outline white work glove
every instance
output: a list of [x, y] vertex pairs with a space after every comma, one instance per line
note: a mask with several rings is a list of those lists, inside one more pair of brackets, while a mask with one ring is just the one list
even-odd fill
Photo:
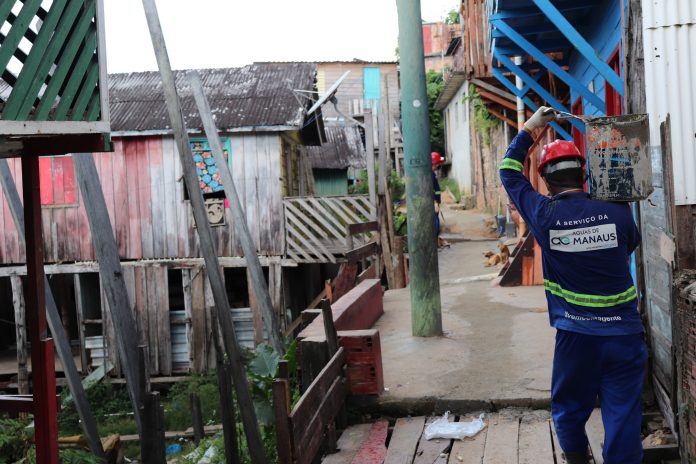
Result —
[[532, 116], [531, 118], [524, 123], [524, 127], [527, 131], [531, 132], [538, 128], [542, 128], [552, 121], [556, 119], [556, 113], [554, 109], [546, 106], [541, 106]]

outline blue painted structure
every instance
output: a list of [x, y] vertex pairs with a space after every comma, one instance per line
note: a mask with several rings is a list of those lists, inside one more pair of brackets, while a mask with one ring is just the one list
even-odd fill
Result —
[[363, 98], [367, 105], [369, 101], [373, 102], [374, 108], [378, 108], [379, 101], [381, 96], [381, 89], [380, 68], [376, 67], [365, 67], [363, 70]]
[[[494, 57], [493, 75], [512, 93], [523, 98], [527, 106], [533, 110], [537, 107], [529, 96], [531, 89], [548, 105], [565, 112], [571, 112], [572, 106], [580, 97], [584, 115], [604, 115], [607, 111], [605, 92], [607, 80], [619, 95], [623, 95], [623, 79], [607, 63], [621, 42], [621, 0], [587, 0], [580, 2], [573, 0], [489, 0], [489, 11], [491, 50]], [[537, 81], [549, 70], [570, 88], [570, 100], [565, 102], [559, 101]], [[521, 77], [526, 84], [522, 92], [514, 88], [514, 83], [504, 75], [510, 73]], [[513, 56], [522, 56], [526, 66], [518, 67], [513, 63]], [[573, 136], [567, 131], [554, 127], [561, 137], [571, 140]], [[584, 133], [584, 125], [576, 120], [570, 120], [573, 127]], [[536, 67], [529, 66], [530, 56]]]
[[[570, 113], [576, 103], [581, 101], [582, 115], [605, 116], [609, 106], [606, 97], [607, 82], [621, 96], [624, 91], [621, 40], [622, 0], [488, 0], [491, 52], [494, 57], [492, 73], [511, 93], [523, 99], [525, 105], [533, 111], [539, 107], [528, 94], [531, 89], [544, 100], [546, 105]], [[549, 71], [570, 88], [569, 102], [560, 102], [538, 82]], [[607, 64], [618, 48], [619, 75]], [[567, 140], [573, 140], [573, 134], [552, 123], [558, 135]], [[577, 119], [569, 119], [570, 125], [584, 135], [584, 124]], [[525, 84], [524, 89], [517, 89], [509, 73], [519, 76]], [[513, 63], [513, 56], [522, 56], [526, 65], [518, 66]], [[631, 267], [635, 281], [635, 258]], [[528, 64], [530, 56], [535, 66]]]

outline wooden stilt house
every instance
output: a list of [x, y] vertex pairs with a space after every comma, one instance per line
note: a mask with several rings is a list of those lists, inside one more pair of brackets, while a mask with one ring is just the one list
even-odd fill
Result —
[[[154, 72], [109, 75], [109, 89], [113, 152], [93, 153], [118, 246], [133, 311], [137, 318], [139, 342], [148, 346], [151, 375], [168, 376], [179, 373], [202, 372], [213, 366], [211, 312], [212, 300], [182, 172], [163, 97], [159, 74]], [[251, 234], [267, 278], [274, 306], [284, 322], [294, 318], [293, 308], [300, 309], [320, 291], [322, 264], [345, 260], [349, 224], [365, 221], [371, 216], [371, 204], [363, 197], [346, 197], [325, 202], [313, 195], [312, 167], [300, 147], [321, 143], [324, 135], [321, 113], [306, 114], [316, 95], [316, 66], [309, 63], [261, 63], [240, 68], [199, 70], [221, 136]], [[105, 306], [90, 230], [70, 155], [41, 158], [42, 209], [46, 270], [65, 324], [84, 373], [108, 359], [119, 375], [113, 323]], [[183, 70], [175, 75], [186, 122], [190, 132], [193, 155], [215, 236], [233, 318], [241, 342], [250, 348], [264, 339], [262, 321], [247, 283], [246, 264], [221, 182]], [[0, 318], [11, 320], [23, 303], [17, 296], [26, 270], [24, 250], [18, 246], [17, 234], [4, 197], [0, 199]], [[21, 184], [19, 162], [9, 161], [15, 180]], [[0, 349], [11, 349], [16, 340], [9, 333]]]

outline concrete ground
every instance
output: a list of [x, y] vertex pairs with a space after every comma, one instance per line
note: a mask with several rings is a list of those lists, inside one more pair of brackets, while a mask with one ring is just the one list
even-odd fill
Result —
[[448, 227], [466, 241], [458, 241], [439, 252], [441, 289], [443, 336], [430, 338], [413, 337], [411, 331], [410, 296], [408, 288], [386, 292], [384, 299], [385, 313], [376, 325], [380, 332], [386, 392], [377, 400], [384, 409], [401, 412], [405, 409], [414, 412], [448, 409], [455, 411], [516, 406], [546, 406], [550, 401], [550, 386], [554, 331], [549, 326], [543, 287], [498, 287], [491, 281], [471, 281], [467, 278], [498, 272], [499, 267], [484, 267], [483, 251], [496, 249], [498, 243], [484, 226], [485, 214], [446, 208], [445, 215]]

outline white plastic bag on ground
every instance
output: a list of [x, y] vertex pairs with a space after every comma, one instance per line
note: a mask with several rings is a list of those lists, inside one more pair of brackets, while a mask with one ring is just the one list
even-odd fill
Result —
[[448, 420], [449, 410], [444, 415], [428, 425], [424, 431], [424, 435], [427, 440], [438, 438], [451, 439], [462, 439], [466, 437], [473, 437], [485, 427], [483, 412], [477, 419], [467, 422], [451, 422]]

